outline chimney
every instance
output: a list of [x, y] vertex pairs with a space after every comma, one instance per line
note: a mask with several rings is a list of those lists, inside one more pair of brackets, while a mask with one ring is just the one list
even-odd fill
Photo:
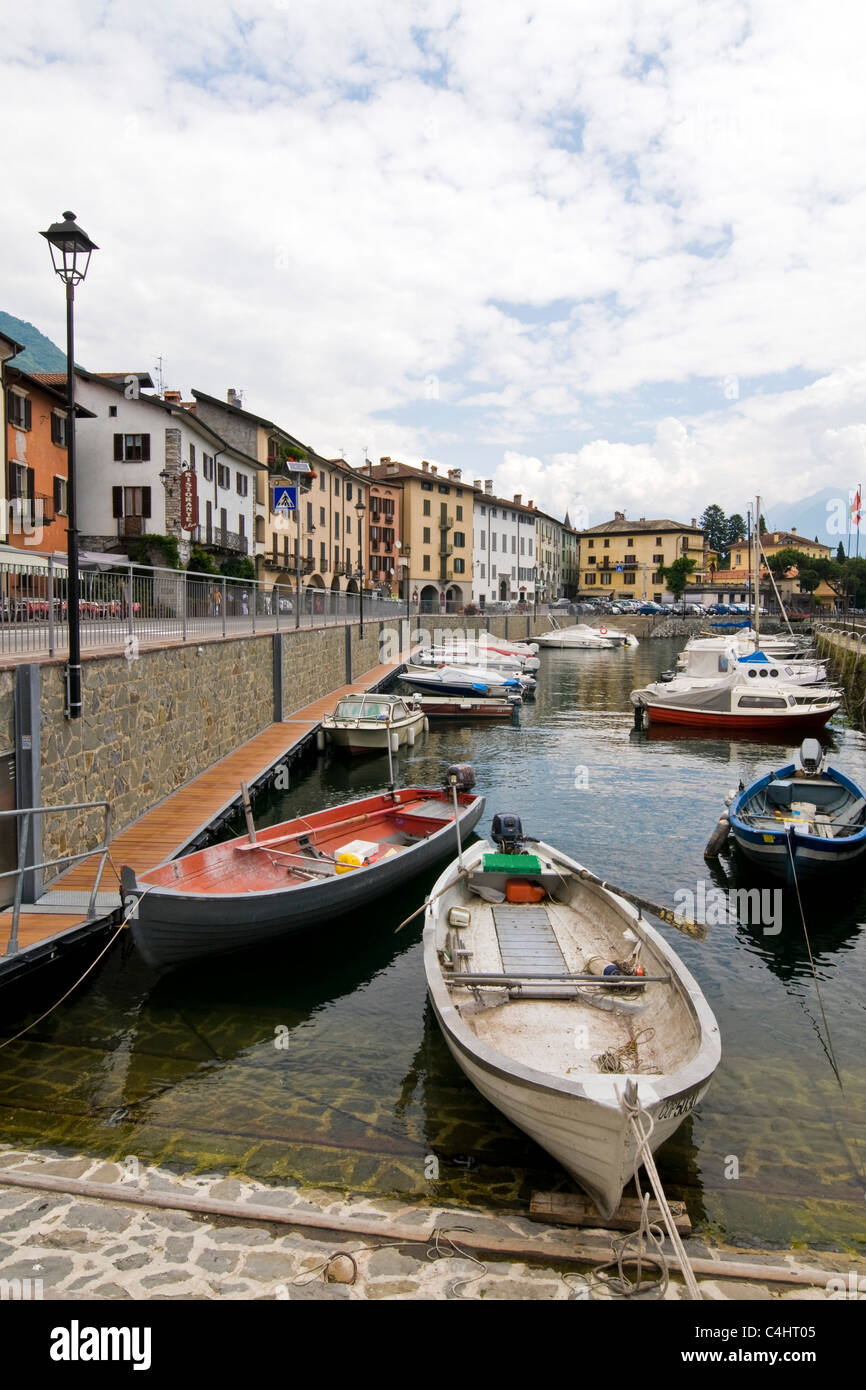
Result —
[[390, 456], [380, 456], [380, 463], [386, 465], [391, 463], [391, 459]]
[[435, 465], [430, 465], [430, 472], [437, 475], [438, 469], [439, 468]]
[[646, 518], [642, 516], [642, 517], [638, 518], [641, 523], [645, 523], [646, 519]]
[[797, 527], [792, 525], [791, 529], [791, 533], [795, 535], [797, 534]]
[[513, 499], [516, 505], [522, 505], [522, 494], [514, 494]]
[[530, 499], [527, 504], [528, 508], [530, 509], [534, 509], [534, 500]]
[[428, 461], [422, 459], [421, 467], [423, 472], [427, 473], [430, 469], [430, 465]]
[[238, 408], [242, 408], [242, 398], [239, 392], [235, 388], [231, 387], [227, 389], [227, 401], [228, 405]]
[[480, 479], [475, 479], [473, 483], [474, 488], [479, 491], [483, 489], [483, 481]]
[[181, 392], [174, 390], [166, 390], [164, 393], [163, 398], [166, 402], [180, 404], [181, 402]]
[[620, 511], [615, 511], [614, 518], [615, 521], [625, 521], [625, 516], [624, 512]]
[[462, 479], [462, 469], [458, 468], [454, 468], [449, 475], [454, 477], [458, 481]]
[[493, 494], [493, 480], [488, 479], [484, 481], [484, 489], [486, 494], [492, 496]]
[[697, 519], [693, 516], [691, 520], [691, 525], [692, 529], [697, 529]]

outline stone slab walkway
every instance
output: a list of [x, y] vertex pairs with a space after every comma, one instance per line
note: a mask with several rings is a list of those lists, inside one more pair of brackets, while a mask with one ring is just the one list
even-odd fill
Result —
[[[570, 1243], [596, 1249], [599, 1263], [609, 1256], [608, 1234], [548, 1227], [519, 1216], [424, 1207], [304, 1189], [268, 1187], [215, 1174], [181, 1178], [158, 1168], [139, 1169], [91, 1158], [0, 1148], [0, 1297], [29, 1296], [52, 1300], [236, 1299], [560, 1300], [608, 1297], [605, 1291], [591, 1286], [587, 1268], [557, 1257]], [[686, 1243], [690, 1256], [719, 1261], [720, 1277], [699, 1278], [704, 1297], [711, 1300], [794, 1300], [827, 1298], [829, 1279], [850, 1279], [851, 1257], [821, 1253], [742, 1252], [710, 1247], [693, 1238]], [[761, 1270], [782, 1265], [822, 1271], [809, 1287], [766, 1282]], [[339, 1251], [351, 1253], [357, 1270], [353, 1283], [328, 1282], [325, 1276], [326, 1263]], [[529, 1243], [537, 1256], [530, 1261], [511, 1254], [469, 1253], [470, 1230], [479, 1239], [514, 1249]], [[228, 1205], [231, 1214], [217, 1215], [150, 1205], [146, 1198], [177, 1200], [192, 1208], [204, 1200]], [[140, 1205], [88, 1194], [87, 1186], [137, 1192], [146, 1202]], [[755, 1279], [726, 1278], [724, 1261], [749, 1262]], [[252, 1219], [243, 1209], [250, 1206], [273, 1209], [275, 1221]], [[47, 1191], [18, 1183], [31, 1179], [74, 1189]], [[665, 1297], [674, 1301], [685, 1297], [682, 1282], [673, 1279]], [[278, 1220], [289, 1215], [316, 1221], [304, 1229]], [[355, 1234], [345, 1228], [356, 1223], [378, 1234]], [[423, 1239], [404, 1239], [414, 1227]]]

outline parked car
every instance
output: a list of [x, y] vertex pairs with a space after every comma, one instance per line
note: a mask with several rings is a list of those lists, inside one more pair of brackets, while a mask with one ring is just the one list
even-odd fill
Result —
[[279, 612], [282, 613], [291, 615], [294, 611], [292, 601], [287, 598], [279, 598]]

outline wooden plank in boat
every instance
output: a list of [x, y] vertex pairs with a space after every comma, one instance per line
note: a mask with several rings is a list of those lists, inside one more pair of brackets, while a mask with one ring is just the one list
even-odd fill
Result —
[[537, 904], [523, 905], [502, 904], [491, 908], [505, 974], [519, 974], [542, 966], [558, 973], [567, 971], [567, 966], [554, 932], [546, 906]]
[[[587, 1227], [633, 1231], [639, 1229], [641, 1218], [641, 1204], [637, 1198], [623, 1198], [612, 1218], [602, 1219], [590, 1198], [579, 1194], [551, 1192], [537, 1192], [532, 1194], [529, 1214], [531, 1219], [541, 1222]], [[670, 1200], [669, 1204], [677, 1231], [685, 1236], [691, 1232], [691, 1223], [684, 1203]], [[662, 1212], [657, 1202], [651, 1201], [649, 1205], [649, 1218], [651, 1222], [662, 1224]]]
[[397, 813], [397, 819], [401, 821], [405, 819], [417, 819], [450, 821], [453, 817], [453, 807], [450, 802], [435, 800], [426, 800], [406, 809], [398, 808]]

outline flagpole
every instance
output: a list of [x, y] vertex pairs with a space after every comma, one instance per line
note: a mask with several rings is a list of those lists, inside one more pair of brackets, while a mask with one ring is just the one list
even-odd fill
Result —
[[862, 484], [858, 483], [856, 502], [856, 507], [857, 511], [856, 518], [857, 537], [856, 548], [856, 554], [859, 559], [860, 522], [861, 521], [862, 491]]

